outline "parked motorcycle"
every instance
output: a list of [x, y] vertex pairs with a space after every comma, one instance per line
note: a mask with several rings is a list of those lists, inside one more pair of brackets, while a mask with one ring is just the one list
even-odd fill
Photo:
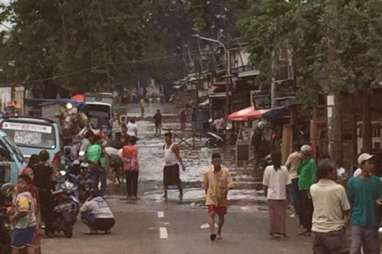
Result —
[[10, 254], [11, 252], [11, 242], [10, 233], [11, 227], [8, 214], [8, 211], [12, 205], [12, 194], [14, 187], [14, 185], [8, 183], [1, 186], [0, 193], [0, 248], [0, 254]]
[[94, 187], [95, 186], [94, 179], [91, 174], [89, 170], [89, 164], [86, 162], [81, 162], [80, 165], [80, 176], [79, 195], [79, 199], [81, 203], [85, 201], [89, 196], [89, 194]]
[[255, 157], [255, 168], [259, 170], [261, 172], [263, 172], [267, 166], [272, 165], [272, 162], [271, 155], [269, 154], [263, 157]]
[[0, 212], [0, 254], [10, 254], [11, 252], [11, 240], [10, 236], [9, 219], [7, 215], [5, 209], [4, 211], [3, 206]]
[[60, 171], [60, 173], [56, 180], [55, 192], [54, 190], [53, 195], [53, 202], [52, 227], [53, 233], [56, 234], [62, 232], [67, 238], [71, 238], [73, 234], [73, 227], [79, 212], [80, 203], [79, 200], [79, 180], [76, 176], [71, 174], [64, 171]]
[[206, 146], [210, 148], [212, 148], [221, 147], [225, 145], [225, 135], [223, 134], [219, 134], [212, 132], [207, 132], [207, 135], [208, 139], [206, 143]]

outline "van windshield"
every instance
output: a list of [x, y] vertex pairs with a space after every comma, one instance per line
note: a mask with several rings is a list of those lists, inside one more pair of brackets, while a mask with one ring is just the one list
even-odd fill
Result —
[[39, 124], [24, 122], [12, 122], [3, 122], [2, 126], [2, 130], [7, 133], [7, 136], [18, 146], [24, 147], [28, 147], [42, 149], [56, 149], [55, 130], [52, 125], [44, 124]]
[[82, 109], [83, 112], [88, 116], [90, 123], [94, 124], [95, 126], [99, 126], [108, 125], [111, 118], [111, 106], [107, 105], [93, 104], [85, 104]]
[[24, 161], [24, 157], [21, 151], [14, 143], [14, 142], [7, 137], [4, 137], [4, 141], [10, 148], [15, 154], [17, 158], [20, 162], [23, 162]]
[[108, 118], [110, 119], [111, 117], [110, 113], [111, 109], [111, 107], [107, 105], [88, 104], [85, 104], [83, 107], [83, 112], [89, 116], [90, 117]]

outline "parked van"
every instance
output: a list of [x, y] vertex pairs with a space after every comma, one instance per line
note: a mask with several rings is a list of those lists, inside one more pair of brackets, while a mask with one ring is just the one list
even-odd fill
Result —
[[21, 171], [25, 166], [24, 159], [22, 153], [18, 147], [14, 144], [12, 140], [10, 140], [6, 133], [0, 130], [0, 186], [5, 183], [11, 182], [16, 184], [17, 178]]
[[43, 150], [49, 151], [48, 152], [50, 156], [50, 161], [54, 167], [58, 168], [61, 162], [60, 157], [61, 146], [60, 141], [60, 135], [58, 127], [56, 123], [47, 119], [27, 117], [12, 117], [4, 119], [1, 125], [1, 128], [8, 136], [20, 149], [25, 159], [29, 159], [32, 154], [39, 154]]
[[80, 107], [80, 111], [86, 114], [92, 127], [96, 129], [100, 129], [109, 136], [111, 136], [112, 132], [113, 122], [113, 109], [112, 104], [101, 102], [86, 102]]

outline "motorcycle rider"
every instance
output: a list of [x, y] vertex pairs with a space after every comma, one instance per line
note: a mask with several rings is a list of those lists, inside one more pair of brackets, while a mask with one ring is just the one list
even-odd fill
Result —
[[81, 215], [81, 219], [84, 224], [88, 226], [90, 231], [86, 234], [97, 234], [97, 231], [102, 231], [106, 234], [110, 233], [111, 228], [114, 226], [115, 222], [114, 215], [106, 201], [102, 197], [98, 195], [98, 191], [93, 191], [92, 195], [87, 199], [80, 209]]
[[[102, 147], [96, 135], [91, 135], [89, 138], [90, 144], [87, 149], [85, 154], [86, 160], [89, 164], [89, 170], [90, 176], [94, 185], [93, 184], [93, 189], [97, 191], [100, 196], [104, 195], [106, 191], [106, 174], [105, 169], [101, 167]], [[99, 189], [99, 184], [101, 185]]]

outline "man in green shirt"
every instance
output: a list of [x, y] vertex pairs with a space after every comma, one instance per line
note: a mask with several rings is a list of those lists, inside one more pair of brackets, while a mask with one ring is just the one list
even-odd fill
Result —
[[301, 153], [303, 157], [297, 169], [298, 179], [298, 183], [300, 203], [300, 212], [299, 217], [300, 223], [306, 230], [299, 235], [310, 236], [311, 232], [312, 225], [313, 205], [312, 200], [309, 193], [310, 186], [316, 182], [316, 172], [317, 170], [316, 163], [313, 157], [313, 152], [311, 146], [307, 145], [303, 145], [301, 148]]
[[379, 254], [380, 252], [378, 227], [379, 223], [379, 219], [377, 215], [377, 206], [382, 204], [382, 183], [379, 178], [373, 175], [374, 169], [373, 155], [363, 153], [358, 158], [358, 163], [361, 169], [361, 175], [352, 177], [347, 184], [347, 192], [351, 207], [350, 223], [352, 227], [352, 233], [351, 237], [352, 241], [350, 254], [361, 254], [361, 247], [364, 254]]
[[94, 164], [99, 165], [102, 153], [102, 149], [100, 144], [96, 143], [92, 143], [87, 149], [86, 154], [86, 160], [90, 163]]
[[[97, 191], [98, 196], [99, 195], [101, 196], [105, 195], [107, 182], [106, 181], [106, 173], [104, 167], [103, 169], [101, 164], [102, 152], [102, 147], [99, 142], [98, 138], [94, 135], [91, 135], [89, 138], [90, 144], [86, 151], [85, 157], [87, 161], [89, 164], [89, 168], [90, 176], [92, 180], [93, 184], [92, 189], [93, 187], [93, 191]], [[99, 186], [99, 182], [101, 185], [100, 189]]]

